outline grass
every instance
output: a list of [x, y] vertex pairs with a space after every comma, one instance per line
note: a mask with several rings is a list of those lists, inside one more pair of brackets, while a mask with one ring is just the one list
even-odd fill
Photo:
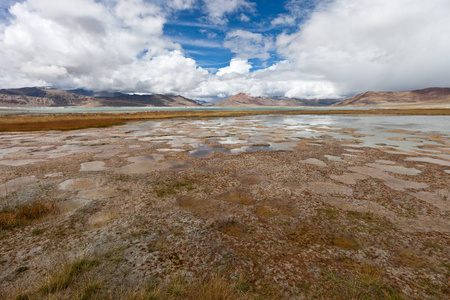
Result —
[[159, 187], [154, 190], [156, 193], [157, 197], [173, 196], [178, 194], [180, 190], [185, 189], [189, 192], [193, 190], [193, 186], [194, 182], [190, 179], [188, 178], [184, 178], [180, 180], [176, 180], [172, 182], [164, 183], [163, 182], [158, 184]]
[[174, 276], [165, 284], [154, 285], [150, 284], [147, 288], [141, 289], [120, 299], [134, 300], [155, 299], [155, 300], [162, 299], [211, 300], [224, 300], [251, 299], [239, 288], [242, 286], [241, 282], [230, 282], [217, 275], [212, 275], [202, 279], [197, 278], [192, 280], [187, 279], [180, 276]]
[[44, 282], [38, 289], [40, 293], [46, 295], [50, 294], [67, 289], [82, 273], [87, 271], [91, 269], [100, 263], [96, 260], [91, 260], [84, 258], [76, 261], [70, 264], [63, 266], [60, 271], [50, 275], [47, 281]]
[[[13, 209], [5, 208], [0, 211], [0, 229], [11, 229], [16, 227], [30, 224], [31, 222], [39, 219], [51, 213], [58, 213], [58, 208], [54, 202], [48, 201], [37, 201], [30, 204], [23, 205]], [[33, 232], [33, 234], [40, 234], [40, 232]]]
[[164, 111], [129, 113], [119, 113], [115, 114], [103, 113], [69, 114], [55, 115], [21, 116], [4, 116], [0, 118], [0, 132], [5, 131], [31, 131], [54, 130], [73, 130], [100, 127], [105, 127], [124, 124], [126, 122], [133, 120], [166, 119], [169, 118], [192, 118], [215, 117], [230, 117], [254, 115], [277, 114], [293, 115], [306, 114], [324, 114], [328, 115], [341, 114], [384, 114], [407, 115], [450, 115], [450, 109], [391, 109], [343, 110], [297, 110], [275, 111], [268, 109], [263, 111]]
[[344, 269], [346, 270], [342, 272], [326, 269], [322, 271], [322, 283], [326, 285], [326, 287], [315, 292], [321, 295], [315, 295], [320, 298], [335, 299], [380, 299], [401, 300], [406, 299], [401, 293], [391, 286], [386, 284], [383, 271], [375, 265], [357, 262], [349, 259], [344, 259], [339, 262]]
[[335, 230], [333, 230], [331, 226], [316, 226], [316, 224], [302, 223], [287, 231], [287, 237], [295, 244], [301, 247], [308, 247], [317, 244], [321, 244], [328, 245], [347, 250], [355, 250], [360, 248], [360, 247], [355, 237], [348, 233], [344, 232], [338, 232]]
[[225, 221], [221, 221], [217, 222], [217, 229], [222, 232], [228, 235], [236, 237], [240, 237], [244, 236], [247, 232], [248, 230], [245, 225], [244, 225], [239, 222], [232, 220], [223, 220]]
[[[95, 260], [81, 259], [63, 267], [63, 269], [51, 276], [39, 289], [26, 293], [18, 294], [10, 299], [40, 299], [44, 297], [47, 299], [112, 299], [135, 300], [163, 299], [210, 300], [226, 300], [251, 299], [246, 293], [247, 287], [244, 280], [240, 277], [234, 281], [230, 281], [220, 276], [215, 274], [203, 277], [190, 279], [177, 275], [172, 276], [167, 282], [159, 282], [151, 281], [137, 288], [131, 287], [126, 287], [110, 291], [106, 285], [98, 280], [78, 280], [81, 274], [91, 269], [100, 263]], [[57, 293], [67, 290], [63, 295]]]

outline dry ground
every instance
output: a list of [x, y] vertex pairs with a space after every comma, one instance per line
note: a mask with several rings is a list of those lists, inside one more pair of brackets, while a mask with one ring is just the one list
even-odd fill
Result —
[[[96, 298], [131, 299], [449, 299], [450, 276], [449, 161], [450, 141], [446, 135], [410, 133], [421, 147], [413, 151], [401, 151], [387, 147], [357, 147], [362, 136], [355, 130], [308, 127], [318, 135], [307, 138], [292, 138], [293, 129], [264, 127], [244, 117], [232, 123], [221, 123], [215, 119], [135, 122], [131, 125], [73, 131], [3, 133], [0, 137], [0, 297], [11, 299], [87, 299]], [[329, 135], [337, 131], [353, 139], [336, 139]], [[262, 151], [266, 145], [279, 146]]]

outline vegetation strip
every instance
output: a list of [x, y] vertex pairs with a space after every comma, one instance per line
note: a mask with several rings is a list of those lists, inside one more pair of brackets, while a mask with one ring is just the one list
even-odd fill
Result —
[[16, 116], [5, 116], [0, 119], [0, 132], [11, 131], [31, 131], [54, 130], [73, 130], [91, 128], [105, 127], [124, 124], [128, 121], [154, 119], [181, 118], [229, 117], [258, 115], [275, 114], [292, 115], [311, 114], [328, 115], [347, 114], [368, 114], [423, 115], [450, 115], [450, 109], [376, 109], [372, 110], [307, 110], [309, 111], [299, 110], [275, 111], [274, 110], [254, 111], [165, 111], [150, 112], [128, 113], [119, 113], [115, 114], [107, 113], [66, 114], [62, 115]]

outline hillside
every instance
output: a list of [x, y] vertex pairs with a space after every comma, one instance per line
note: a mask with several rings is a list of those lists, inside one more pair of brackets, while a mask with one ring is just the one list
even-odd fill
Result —
[[244, 93], [240, 93], [233, 96], [215, 103], [211, 106], [220, 107], [240, 107], [263, 106], [327, 106], [331, 104], [335, 103], [339, 100], [331, 99], [300, 99], [284, 97], [254, 97]]
[[398, 92], [375, 92], [371, 91], [359, 94], [355, 96], [334, 104], [331, 106], [340, 107], [346, 106], [359, 107], [408, 107], [412, 108], [425, 107], [430, 107], [450, 108], [450, 88], [428, 88], [426, 89]]
[[96, 107], [97, 106], [135, 106], [139, 107], [152, 106], [199, 106], [199, 104], [193, 100], [176, 95], [131, 95], [119, 93], [95, 93], [80, 89], [69, 91], [31, 87], [32, 88], [9, 89], [4, 89], [0, 90], [0, 106], [7, 107], [51, 107], [74, 106]]

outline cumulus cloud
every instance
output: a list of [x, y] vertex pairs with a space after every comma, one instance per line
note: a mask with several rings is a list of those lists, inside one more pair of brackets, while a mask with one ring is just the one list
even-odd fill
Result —
[[217, 73], [215, 74], [218, 76], [223, 76], [227, 74], [246, 74], [250, 72], [251, 66], [248, 62], [247, 60], [237, 59], [239, 58], [235, 58], [230, 61], [230, 62], [229, 66], [219, 69]]
[[166, 0], [165, 3], [167, 6], [173, 9], [178, 10], [184, 10], [192, 8], [197, 1], [195, 0]]
[[254, 11], [255, 4], [246, 0], [229, 0], [225, 1], [221, 0], [203, 0], [204, 4], [204, 8], [208, 15], [208, 19], [212, 22], [216, 24], [224, 24], [228, 21], [227, 16], [229, 14], [245, 10], [248, 11]]
[[269, 50], [273, 49], [273, 42], [270, 37], [266, 37], [259, 33], [253, 33], [248, 31], [242, 30], [234, 30], [234, 31], [227, 33], [224, 43], [224, 46], [229, 49], [234, 53], [236, 53], [238, 57], [246, 59], [255, 58], [259, 58], [264, 60], [270, 58]]
[[283, 26], [294, 26], [300, 22], [303, 19], [307, 18], [314, 10], [319, 9], [331, 0], [288, 0], [285, 5], [285, 9], [289, 12], [285, 13], [279, 15], [270, 22], [274, 26], [282, 25]]
[[302, 70], [307, 73], [323, 75], [326, 79], [336, 83], [342, 93], [354, 93], [369, 90], [404, 90], [432, 86], [448, 86], [450, 82], [450, 57], [448, 53], [450, 46], [450, 27], [448, 21], [448, 12], [450, 12], [450, 2], [445, 0], [431, 0], [426, 2], [419, 0], [362, 0], [358, 1], [348, 0], [336, 0], [323, 9], [314, 12], [309, 20], [300, 26], [299, 30], [293, 34], [281, 34], [277, 40], [278, 52], [293, 63], [296, 70]]
[[[168, 70], [171, 70], [170, 62], [176, 61], [179, 66], [191, 71], [201, 79], [205, 71], [198, 69], [193, 61], [185, 57], [179, 52], [180, 46], [163, 37], [164, 14], [159, 6], [140, 0], [120, 0], [113, 2], [100, 3], [93, 0], [30, 0], [13, 5], [9, 10], [13, 17], [0, 36], [0, 69], [2, 74], [8, 74], [0, 78], [0, 85], [8, 87], [18, 87], [26, 85], [51, 85], [65, 88], [78, 87], [97, 89], [134, 89], [139, 82], [140, 87], [146, 86], [140, 81], [147, 81], [153, 78], [162, 78], [169, 85], [173, 84], [172, 88], [162, 88], [160, 82], [147, 86], [146, 92], [163, 92], [180, 91], [189, 87], [179, 84], [178, 74], [185, 74], [176, 70], [175, 80], [168, 80], [166, 73], [159, 62], [166, 62]], [[137, 81], [133, 83], [128, 78], [133, 78]], [[154, 72], [160, 72], [159, 76]]]
[[[278, 34], [275, 42], [270, 35], [241, 30], [227, 32], [223, 46], [236, 54], [227, 67], [219, 69], [215, 75], [198, 66], [195, 60], [188, 58], [179, 44], [164, 36], [164, 26], [174, 10], [203, 7], [215, 24], [224, 24], [231, 13], [239, 17], [243, 9], [250, 10], [254, 8], [250, 1], [238, 0], [227, 1], [209, 0], [202, 2], [191, 0], [152, 1], [138, 0], [28, 0], [15, 3], [9, 8], [8, 21], [0, 25], [0, 88], [31, 86], [52, 86], [58, 88], [86, 88], [96, 90], [118, 90], [127, 92], [180, 94], [197, 99], [211, 99], [230, 96], [242, 91], [257, 96], [263, 95], [316, 98], [334, 97], [372, 90], [405, 90], [433, 86], [450, 86], [450, 28], [448, 24], [449, 0], [358, 0], [291, 1], [287, 4], [315, 3], [314, 9], [299, 21], [299, 12], [290, 7], [288, 14], [278, 16], [288, 23], [291, 16], [295, 21], [295, 30]], [[274, 58], [274, 53], [282, 60], [266, 69], [254, 70], [248, 60], [254, 58], [264, 59]], [[208, 43], [201, 47], [221, 47], [220, 43]], [[203, 31], [206, 37], [213, 31]]]

